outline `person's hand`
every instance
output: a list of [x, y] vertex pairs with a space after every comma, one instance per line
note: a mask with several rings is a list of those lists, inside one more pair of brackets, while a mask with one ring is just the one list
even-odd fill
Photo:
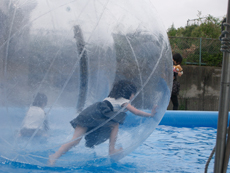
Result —
[[178, 72], [178, 76], [181, 77], [183, 74], [183, 72]]

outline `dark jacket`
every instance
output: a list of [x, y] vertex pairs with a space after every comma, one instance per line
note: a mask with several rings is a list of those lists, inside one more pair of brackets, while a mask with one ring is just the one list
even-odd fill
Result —
[[180, 90], [180, 83], [175, 79], [174, 78], [173, 82], [172, 95], [178, 95]]

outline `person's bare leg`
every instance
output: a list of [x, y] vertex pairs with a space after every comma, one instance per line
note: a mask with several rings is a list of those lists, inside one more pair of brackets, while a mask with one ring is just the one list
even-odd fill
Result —
[[[75, 129], [72, 139], [72, 141], [68, 143], [62, 145], [57, 152], [49, 156], [49, 165], [53, 165], [58, 158], [69, 150], [74, 146], [78, 144], [80, 142], [81, 138], [80, 136], [82, 136], [87, 130], [87, 128], [83, 127], [77, 126]], [[75, 139], [77, 140], [74, 140]]]
[[118, 122], [117, 124], [115, 124], [112, 128], [111, 135], [110, 133], [109, 146], [109, 154], [111, 155], [122, 150], [122, 148], [116, 149], [115, 150], [115, 145], [117, 137], [119, 126]]

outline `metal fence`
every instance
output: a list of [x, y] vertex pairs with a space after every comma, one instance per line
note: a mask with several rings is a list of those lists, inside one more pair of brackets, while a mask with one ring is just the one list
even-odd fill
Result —
[[220, 52], [221, 43], [219, 39], [203, 38], [180, 37], [169, 37], [169, 39], [171, 46], [172, 52], [176, 52], [180, 53], [183, 57], [184, 58], [183, 63], [184, 64], [200, 65], [215, 66], [221, 66], [222, 64], [222, 58], [223, 56], [221, 50]]

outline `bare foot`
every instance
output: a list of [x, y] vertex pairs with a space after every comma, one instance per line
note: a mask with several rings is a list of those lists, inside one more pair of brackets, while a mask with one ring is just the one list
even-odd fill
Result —
[[53, 166], [55, 164], [56, 160], [54, 154], [53, 155], [49, 155], [48, 166]]
[[112, 155], [117, 153], [123, 150], [123, 148], [121, 146], [119, 149], [115, 149], [114, 147], [114, 149], [110, 149], [109, 151], [109, 155]]

